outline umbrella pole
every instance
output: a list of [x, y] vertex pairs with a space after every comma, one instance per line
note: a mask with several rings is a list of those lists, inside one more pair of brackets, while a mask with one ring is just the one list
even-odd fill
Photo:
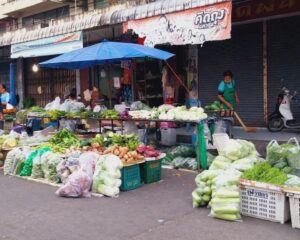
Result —
[[109, 63], [108, 68], [108, 76], [107, 74], [108, 78], [108, 80], [109, 92], [108, 90], [109, 96], [109, 107], [111, 110], [112, 106], [112, 91], [111, 76], [111, 71], [110, 73], [111, 69], [111, 65]]
[[176, 78], [182, 85], [185, 89], [188, 93], [189, 91], [187, 87], [182, 80], [170, 65], [166, 60], [165, 62], [166, 64]]

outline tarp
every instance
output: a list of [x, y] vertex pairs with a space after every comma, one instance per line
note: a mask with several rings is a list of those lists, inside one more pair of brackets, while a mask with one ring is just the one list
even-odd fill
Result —
[[212, 41], [230, 39], [231, 37], [231, 24], [232, 2], [228, 2], [220, 3], [213, 5], [200, 7], [191, 9], [162, 15], [138, 20], [131, 20], [123, 24], [124, 33], [131, 29], [141, 37], [147, 37], [144, 44], [148, 46], [154, 46], [158, 44], [164, 44], [169, 43], [172, 45], [201, 44], [207, 41]]
[[112, 63], [113, 62], [135, 58], [139, 58], [148, 57], [162, 60], [166, 60], [174, 56], [174, 54], [164, 51], [158, 49], [152, 48], [137, 44], [105, 41], [88, 47], [87, 47], [64, 54], [39, 64], [42, 67], [54, 68], [77, 69], [85, 68], [100, 64]]

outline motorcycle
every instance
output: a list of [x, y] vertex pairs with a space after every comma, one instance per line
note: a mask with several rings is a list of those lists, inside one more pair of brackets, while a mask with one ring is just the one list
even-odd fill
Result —
[[279, 93], [277, 97], [277, 101], [275, 111], [271, 114], [269, 115], [268, 120], [268, 130], [271, 132], [279, 132], [284, 129], [299, 129], [300, 131], [300, 122], [296, 122], [293, 115], [291, 108], [291, 104], [298, 101], [296, 99], [297, 92], [295, 90], [293, 93], [288, 89], [284, 86], [283, 86], [280, 93]]

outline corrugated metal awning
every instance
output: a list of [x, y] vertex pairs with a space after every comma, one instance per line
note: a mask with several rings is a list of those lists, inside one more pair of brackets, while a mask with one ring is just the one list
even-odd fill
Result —
[[211, 5], [222, 2], [231, 1], [229, 0], [162, 0], [144, 5], [141, 5], [133, 8], [120, 10], [113, 13], [111, 17], [111, 23], [113, 24], [125, 22], [129, 20], [140, 19], [168, 13], [185, 10], [192, 8], [209, 5]]
[[30, 31], [26, 31], [24, 28], [15, 32], [9, 32], [3, 35], [0, 39], [0, 45], [7, 45], [30, 41], [50, 37], [57, 35], [74, 32], [98, 26], [100, 26], [100, 21], [102, 16], [98, 14], [95, 14], [88, 17], [72, 21], [67, 22], [59, 21], [56, 25]]
[[63, 20], [58, 21], [56, 25], [30, 31], [23, 29], [12, 32], [8, 32], [0, 37], [0, 46], [3, 46], [13, 44], [45, 38], [67, 33], [79, 31], [95, 27], [125, 22], [129, 20], [145, 18], [177, 11], [180, 11], [196, 7], [215, 4], [221, 2], [231, 1], [229, 0], [161, 0], [151, 3], [137, 6], [120, 10], [108, 12], [103, 14], [95, 14], [83, 17], [83, 18], [67, 22]]

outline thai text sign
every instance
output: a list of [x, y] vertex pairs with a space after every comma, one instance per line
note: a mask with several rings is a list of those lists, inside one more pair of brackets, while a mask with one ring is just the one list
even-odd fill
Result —
[[149, 18], [137, 20], [131, 20], [124, 24], [123, 28], [124, 32], [131, 29], [141, 37], [146, 37], [145, 45], [150, 46], [154, 46], [157, 44], [162, 44], [169, 43], [173, 45], [198, 44], [202, 44], [207, 41], [223, 40], [231, 38], [231, 22], [232, 2], [226, 2], [187, 10]]

